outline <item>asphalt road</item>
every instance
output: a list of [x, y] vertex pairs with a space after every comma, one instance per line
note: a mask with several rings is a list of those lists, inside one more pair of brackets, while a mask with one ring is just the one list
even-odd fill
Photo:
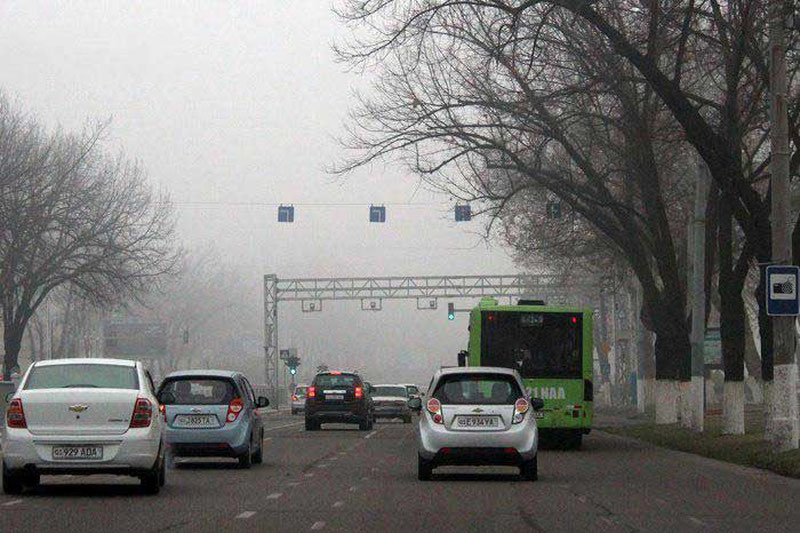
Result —
[[397, 422], [377, 423], [375, 431], [361, 432], [354, 426], [327, 426], [320, 432], [304, 432], [301, 417], [271, 416], [265, 440], [265, 463], [244, 471], [224, 460], [182, 461], [168, 473], [167, 485], [158, 496], [142, 496], [136, 480], [109, 476], [79, 477], [44, 477], [41, 488], [15, 497], [0, 495], [0, 531], [5, 532], [201, 532], [254, 531], [277, 532], [438, 532], [700, 531], [800, 531], [800, 481], [671, 451], [598, 432], [588, 435], [582, 451], [540, 451], [538, 482], [522, 482], [513, 468], [440, 468], [430, 482], [417, 482], [414, 427]]

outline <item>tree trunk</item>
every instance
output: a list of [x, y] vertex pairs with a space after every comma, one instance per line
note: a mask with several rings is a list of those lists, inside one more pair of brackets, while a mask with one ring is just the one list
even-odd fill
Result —
[[774, 410], [772, 389], [774, 373], [774, 361], [772, 319], [767, 315], [766, 304], [766, 265], [760, 265], [760, 271], [759, 284], [756, 289], [755, 294], [758, 310], [758, 321], [761, 351], [761, 371], [763, 387], [763, 414], [765, 422], [765, 435], [773, 434]]
[[666, 316], [660, 319], [656, 318], [656, 338], [655, 347], [656, 369], [656, 424], [670, 424], [678, 422], [678, 413], [680, 398], [680, 381], [688, 382], [690, 374], [691, 350], [688, 327], [681, 308], [680, 314], [671, 320]]
[[24, 328], [17, 327], [13, 324], [4, 324], [4, 361], [3, 380], [9, 381], [13, 370], [18, 366], [18, 359], [22, 341], [22, 336], [24, 332]]

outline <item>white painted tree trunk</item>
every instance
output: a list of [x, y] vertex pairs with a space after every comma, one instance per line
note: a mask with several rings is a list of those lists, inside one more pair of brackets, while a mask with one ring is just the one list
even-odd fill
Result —
[[655, 378], [648, 378], [644, 380], [645, 392], [644, 390], [645, 404], [645, 409], [653, 413], [656, 402], [655, 398], [656, 392], [656, 382]]
[[722, 433], [729, 435], [741, 435], [745, 433], [744, 409], [744, 401], [745, 397], [744, 386], [744, 382], [729, 381], [725, 381], [723, 387], [723, 424]]
[[798, 416], [797, 381], [797, 365], [793, 363], [774, 366], [774, 380], [772, 393], [773, 417], [773, 427], [772, 442], [777, 451], [786, 451], [798, 448], [800, 432]]
[[700, 432], [704, 431], [704, 417], [705, 413], [704, 390], [704, 382], [705, 380], [703, 376], [692, 376], [689, 388], [689, 426], [692, 430]]
[[767, 440], [772, 441], [774, 434], [774, 420], [773, 397], [773, 381], [764, 381], [762, 386], [763, 398], [763, 414], [765, 426], [765, 436]]
[[692, 416], [691, 415], [692, 402], [691, 395], [691, 382], [687, 381], [678, 381], [679, 395], [679, 407], [680, 411], [679, 416], [681, 426], [688, 429], [691, 429]]
[[655, 380], [655, 400], [656, 424], [673, 424], [678, 422], [678, 409], [679, 393], [678, 382], [674, 380]]

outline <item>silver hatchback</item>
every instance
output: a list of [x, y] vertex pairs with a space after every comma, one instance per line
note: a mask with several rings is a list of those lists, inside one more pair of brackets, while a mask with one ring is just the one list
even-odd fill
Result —
[[424, 408], [419, 398], [409, 399], [409, 407], [421, 411], [418, 429], [418, 476], [420, 480], [429, 480], [435, 467], [447, 465], [502, 465], [519, 467], [524, 480], [536, 480], [538, 476], [537, 452], [538, 448], [538, 433], [535, 419], [531, 411], [543, 407], [543, 400], [527, 398], [521, 378], [516, 370], [496, 367], [455, 367], [442, 369], [434, 374]]

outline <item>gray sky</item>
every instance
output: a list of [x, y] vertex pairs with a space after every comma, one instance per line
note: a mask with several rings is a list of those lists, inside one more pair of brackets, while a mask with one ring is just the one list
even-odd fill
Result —
[[[256, 288], [263, 272], [275, 272], [281, 277], [472, 274], [508, 273], [517, 271], [502, 248], [489, 249], [477, 238], [481, 222], [455, 225], [449, 199], [418, 189], [416, 178], [397, 165], [379, 165], [356, 172], [341, 183], [326, 175], [323, 169], [342, 155], [333, 137], [340, 135], [354, 88], [368, 86], [365, 76], [347, 73], [334, 59], [329, 44], [345, 35], [345, 28], [332, 14], [327, 0], [266, 0], [246, 2], [97, 1], [4, 1], [0, 5], [0, 88], [50, 125], [78, 129], [89, 119], [114, 117], [110, 142], [143, 163], [154, 183], [169, 191], [178, 208], [180, 236], [187, 247], [213, 247], [231, 263], [247, 269]], [[390, 367], [371, 361], [402, 361], [411, 354], [417, 361], [412, 366], [432, 369], [441, 362], [454, 362], [454, 352], [466, 344], [465, 324], [447, 324], [443, 309], [434, 314], [415, 311], [415, 303], [385, 302], [383, 313], [361, 312], [358, 303], [333, 303], [311, 317], [287, 306], [281, 317], [282, 344], [293, 341], [338, 354], [349, 352], [353, 364], [391, 373]], [[368, 207], [306, 206], [298, 204], [409, 203], [432, 204], [412, 207], [388, 206], [387, 224], [368, 224]], [[276, 207], [225, 203], [297, 203], [295, 224], [277, 224]]]

